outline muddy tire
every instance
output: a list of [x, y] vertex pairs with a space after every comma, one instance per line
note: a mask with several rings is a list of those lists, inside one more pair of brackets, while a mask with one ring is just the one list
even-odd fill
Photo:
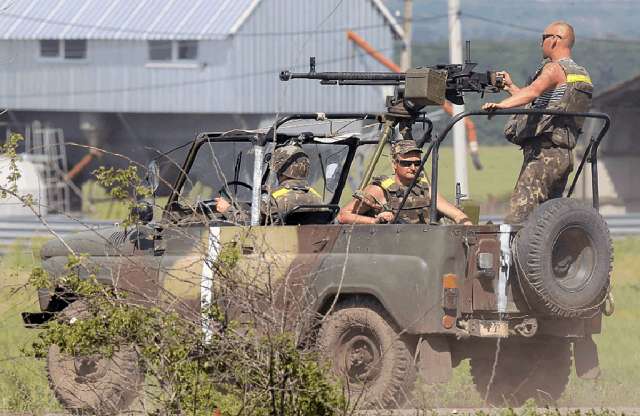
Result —
[[566, 198], [559, 198], [545, 202], [535, 209], [524, 227], [518, 234], [516, 242], [516, 250], [518, 266], [524, 292], [530, 305], [540, 313], [558, 317], [576, 317], [600, 308], [609, 288], [613, 252], [607, 225], [603, 218], [591, 207], [579, 201]]
[[502, 340], [493, 378], [491, 377], [494, 367], [496, 344], [486, 348], [479, 349], [471, 358], [471, 374], [475, 385], [483, 400], [492, 405], [514, 407], [523, 405], [527, 399], [534, 399], [539, 406], [553, 405], [564, 391], [568, 382], [571, 368], [571, 351], [569, 342], [523, 344]]
[[[112, 356], [107, 358], [96, 355], [86, 356], [73, 356], [63, 353], [57, 345], [53, 345], [49, 348], [47, 360], [47, 368], [50, 385], [56, 397], [67, 411], [78, 414], [90, 414], [109, 415], [128, 410], [135, 400], [139, 396], [144, 376], [139, 363], [139, 357], [134, 348], [129, 346], [124, 346], [114, 352]], [[60, 319], [68, 322], [73, 319], [80, 319], [87, 314], [86, 306], [78, 300], [62, 312]]]
[[352, 402], [357, 402], [359, 408], [397, 408], [402, 406], [410, 397], [416, 377], [412, 354], [407, 342], [393, 327], [387, 315], [377, 303], [369, 302], [354, 302], [337, 306], [334, 311], [322, 324], [318, 336], [318, 344], [322, 355], [332, 366], [333, 372], [343, 381], [345, 389]]

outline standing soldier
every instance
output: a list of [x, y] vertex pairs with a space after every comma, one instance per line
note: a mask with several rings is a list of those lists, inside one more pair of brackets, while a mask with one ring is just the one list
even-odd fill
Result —
[[[417, 172], [421, 162], [420, 156], [421, 150], [413, 140], [399, 140], [392, 148], [393, 165], [394, 175], [390, 177], [377, 177], [360, 193], [356, 193], [353, 200], [340, 210], [337, 218], [340, 223], [361, 224], [375, 224], [391, 222], [407, 188], [415, 177], [421, 173]], [[402, 222], [409, 223], [427, 223], [429, 219], [430, 195], [430, 188], [428, 180], [422, 176], [420, 176], [407, 199], [399, 217]], [[458, 224], [472, 225], [470, 219], [460, 210], [438, 194], [437, 199], [437, 210]]]
[[[572, 150], [581, 131], [583, 118], [567, 117], [535, 114], [511, 116], [505, 127], [505, 135], [508, 140], [522, 147], [524, 160], [516, 185], [510, 199], [510, 210], [505, 220], [508, 223], [519, 223], [524, 221], [536, 206], [549, 199], [562, 196], [570, 173], [573, 169], [573, 161]], [[547, 27], [542, 35], [541, 44], [543, 61], [529, 85], [523, 88], [516, 86], [507, 72], [499, 72], [505, 79], [505, 89], [511, 96], [498, 103], [486, 103], [481, 107], [485, 110], [508, 109], [524, 105], [528, 108], [576, 112], [587, 112], [590, 106], [593, 88], [588, 72], [571, 59], [571, 50], [575, 41], [574, 29], [567, 22], [554, 22]]]

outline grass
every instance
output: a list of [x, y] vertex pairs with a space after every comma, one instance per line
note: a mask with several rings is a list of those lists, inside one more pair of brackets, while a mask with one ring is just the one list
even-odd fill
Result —
[[0, 369], [0, 410], [7, 410], [21, 412], [41, 413], [45, 411], [56, 411], [61, 409], [49, 388], [45, 372], [45, 365], [43, 361], [30, 358], [23, 353], [23, 348], [28, 347], [37, 335], [37, 330], [24, 329], [20, 313], [24, 311], [39, 311], [35, 290], [26, 285], [31, 268], [36, 260], [34, 254], [26, 252], [16, 245], [14, 251], [4, 256], [0, 260], [0, 311]]
[[[614, 316], [604, 318], [602, 334], [594, 337], [599, 349], [602, 375], [598, 381], [585, 381], [572, 376], [566, 391], [558, 404], [564, 406], [596, 407], [619, 406], [640, 406], [640, 320], [640, 277], [637, 272], [640, 261], [640, 238], [626, 238], [614, 241], [615, 256], [613, 280], [616, 309]], [[25, 287], [30, 269], [36, 260], [34, 256], [16, 247], [15, 251], [0, 259], [0, 269], [2, 273], [0, 288], [0, 387], [0, 410], [40, 412], [60, 410], [59, 406], [49, 390], [42, 361], [26, 357], [21, 350], [29, 345], [37, 334], [37, 330], [23, 328], [19, 312], [39, 310], [33, 288]], [[433, 386], [418, 385], [416, 396], [424, 408], [453, 407], [482, 407], [482, 401], [472, 384], [467, 360], [454, 370], [453, 379], [447, 385]]]

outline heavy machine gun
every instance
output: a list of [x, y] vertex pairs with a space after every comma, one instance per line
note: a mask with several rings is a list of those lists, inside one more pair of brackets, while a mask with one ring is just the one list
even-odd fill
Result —
[[[398, 127], [400, 134], [406, 139], [413, 139], [412, 129], [414, 122], [426, 120], [423, 111], [426, 106], [443, 104], [445, 99], [455, 104], [464, 104], [464, 93], [469, 92], [484, 94], [485, 92], [494, 93], [499, 92], [504, 86], [504, 78], [494, 71], [474, 72], [477, 63], [472, 62], [470, 56], [470, 41], [466, 42], [466, 58], [464, 64], [444, 64], [414, 68], [402, 73], [380, 72], [316, 72], [316, 58], [311, 56], [309, 71], [305, 73], [297, 73], [284, 70], [280, 74], [280, 80], [287, 81], [294, 79], [308, 79], [319, 80], [322, 85], [342, 85], [395, 86], [394, 94], [386, 98], [386, 113], [379, 118], [384, 127], [375, 154], [364, 175], [360, 190], [369, 182], [375, 165], [386, 143], [391, 140], [394, 128]], [[421, 144], [430, 141], [431, 129], [428, 129], [423, 138], [417, 142]]]
[[305, 73], [293, 73], [285, 70], [280, 73], [280, 80], [287, 81], [294, 79], [311, 79], [320, 80], [321, 85], [389, 85], [396, 86], [394, 96], [387, 98], [387, 107], [390, 113], [397, 113], [402, 107], [408, 115], [419, 112], [427, 105], [442, 105], [445, 99], [455, 104], [464, 104], [464, 92], [473, 92], [483, 94], [487, 92], [499, 92], [504, 86], [504, 78], [493, 71], [475, 72], [476, 63], [470, 61], [470, 45], [467, 41], [467, 58], [464, 64], [443, 64], [414, 68], [402, 73], [374, 72], [316, 72], [315, 57], [311, 57], [309, 72]]

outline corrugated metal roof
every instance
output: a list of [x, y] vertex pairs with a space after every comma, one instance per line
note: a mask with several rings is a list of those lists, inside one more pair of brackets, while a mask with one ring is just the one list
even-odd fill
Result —
[[222, 39], [234, 33], [255, 7], [260, 0], [19, 0], [5, 1], [0, 13], [0, 39], [131, 39], [144, 40], [167, 39]]
[[[196, 39], [200, 40], [221, 39], [235, 33], [262, 0], [18, 0], [6, 0], [0, 9], [0, 39], [29, 40], [34, 39], [120, 39], [127, 40]], [[403, 39], [403, 31], [381, 0], [370, 0], [385, 18], [393, 32], [399, 37]]]

